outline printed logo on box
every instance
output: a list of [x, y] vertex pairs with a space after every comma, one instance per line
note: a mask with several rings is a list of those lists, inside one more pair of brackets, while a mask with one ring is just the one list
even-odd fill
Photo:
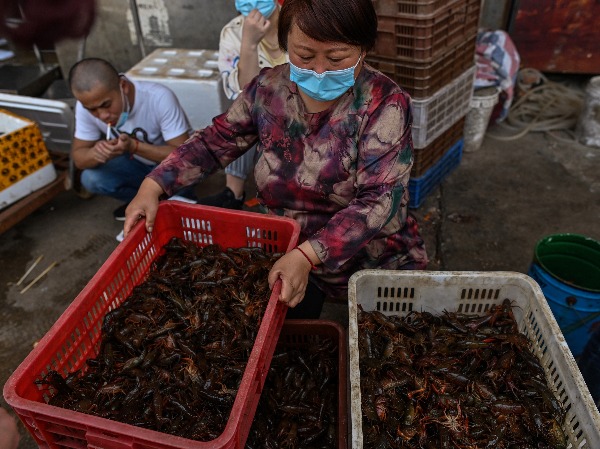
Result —
[[50, 156], [46, 148], [41, 132], [35, 123], [4, 110], [0, 110], [0, 191], [4, 190], [40, 169], [51, 163]]

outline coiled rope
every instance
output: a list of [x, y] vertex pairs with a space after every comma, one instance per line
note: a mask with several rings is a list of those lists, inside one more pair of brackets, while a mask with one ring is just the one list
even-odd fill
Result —
[[[487, 135], [492, 138], [503, 141], [511, 141], [522, 137], [529, 132], [544, 132], [559, 140], [571, 142], [576, 141], [574, 130], [579, 116], [583, 108], [585, 97], [584, 92], [550, 80], [536, 69], [526, 68], [520, 70], [517, 77], [517, 88], [524, 93], [511, 107], [505, 120], [496, 126], [512, 134], [507, 136], [493, 133], [488, 131]], [[539, 80], [539, 85], [534, 87], [523, 81], [532, 79]], [[568, 139], [557, 135], [553, 131], [561, 131], [568, 135]]]

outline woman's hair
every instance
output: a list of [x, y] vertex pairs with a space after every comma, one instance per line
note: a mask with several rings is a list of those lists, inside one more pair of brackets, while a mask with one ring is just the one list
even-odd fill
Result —
[[278, 27], [278, 38], [281, 48], [288, 52], [288, 35], [293, 24], [297, 25], [302, 32], [314, 39], [321, 42], [338, 42], [361, 47], [363, 51], [368, 51], [374, 46], [377, 35], [377, 16], [371, 0], [284, 0], [280, 13]]
[[72, 91], [83, 92], [89, 91], [99, 83], [111, 90], [118, 90], [120, 76], [118, 72], [108, 61], [98, 58], [88, 58], [81, 60], [71, 67], [68, 78], [70, 87]]

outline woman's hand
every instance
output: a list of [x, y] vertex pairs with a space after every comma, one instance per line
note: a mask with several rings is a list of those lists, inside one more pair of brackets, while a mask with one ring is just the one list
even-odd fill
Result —
[[126, 217], [124, 225], [124, 237], [126, 237], [137, 222], [144, 216], [146, 220], [146, 228], [147, 232], [152, 232], [158, 207], [159, 198], [164, 192], [160, 185], [150, 178], [146, 178], [141, 184], [137, 194], [128, 206], [125, 213]]
[[[309, 274], [315, 260], [319, 259], [308, 242], [305, 242], [300, 246], [307, 255], [306, 257], [300, 250], [295, 249], [286, 254], [276, 261], [269, 274], [268, 279], [271, 290], [278, 279], [282, 279], [282, 286], [279, 300], [285, 303], [290, 307], [295, 307], [303, 300], [308, 282]], [[306, 258], [310, 256], [311, 262]]]
[[263, 16], [257, 9], [253, 9], [244, 20], [242, 35], [242, 45], [249, 45], [256, 48], [266, 34], [270, 24], [270, 21]]

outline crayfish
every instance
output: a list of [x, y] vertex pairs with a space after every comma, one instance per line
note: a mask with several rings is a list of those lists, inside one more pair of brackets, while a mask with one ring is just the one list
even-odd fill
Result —
[[563, 449], [568, 445], [560, 424], [564, 422], [565, 412], [548, 386], [542, 366], [530, 349], [529, 339], [519, 332], [510, 300], [506, 299], [482, 316], [445, 312], [439, 317], [427, 312], [412, 311], [405, 317], [360, 310], [357, 317], [363, 433], [368, 447], [405, 448], [491, 448], [527, 447]]
[[191, 242], [174, 238], [163, 247], [160, 254], [152, 264], [145, 280], [134, 288], [122, 304], [105, 315], [97, 357], [87, 360], [84, 372], [71, 373], [66, 379], [53, 370], [35, 382], [49, 389], [49, 404], [195, 440], [206, 441], [217, 438], [225, 427], [270, 295], [267, 275], [278, 254], [267, 254], [260, 248], [221, 249], [218, 245], [209, 245], [202, 248]]
[[294, 348], [279, 348], [273, 358], [263, 391], [246, 445], [247, 449], [263, 448], [267, 447], [292, 449], [311, 448], [329, 448], [336, 447], [338, 415], [338, 361], [337, 346], [331, 338], [317, 338], [305, 346]]

